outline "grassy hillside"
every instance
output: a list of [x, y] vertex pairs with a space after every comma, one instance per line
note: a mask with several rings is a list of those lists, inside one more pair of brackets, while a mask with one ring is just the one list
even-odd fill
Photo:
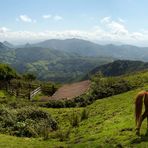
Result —
[[[142, 90], [148, 89], [148, 72], [139, 72], [135, 74], [117, 77], [104, 78], [97, 74], [92, 80], [92, 85], [90, 91], [87, 92], [88, 98], [84, 95], [84, 99], [78, 98], [76, 99], [77, 103], [83, 104], [83, 100], [88, 101], [85, 108], [81, 107], [75, 106], [75, 108], [47, 108], [47, 106], [42, 105], [38, 102], [31, 101], [25, 98], [21, 98], [21, 96], [15, 95], [13, 96], [8, 93], [6, 93], [6, 89], [0, 90], [0, 147], [5, 148], [14, 148], [12, 147], [19, 148], [21, 144], [21, 148], [56, 147], [77, 147], [75, 148], [84, 147], [127, 147], [146, 147], [148, 136], [145, 135], [146, 131], [146, 122], [145, 120], [141, 130], [141, 137], [137, 137], [135, 134], [134, 103], [134, 99], [137, 93]], [[21, 89], [25, 90], [25, 85], [22, 85]], [[66, 102], [68, 106], [70, 102]], [[92, 94], [90, 93], [92, 90]]]
[[140, 71], [148, 69], [148, 63], [146, 62], [138, 61], [122, 60], [118, 60], [107, 64], [102, 65], [95, 68], [87, 74], [84, 78], [84, 79], [88, 79], [89, 78], [93, 75], [98, 74], [96, 73], [100, 72], [105, 76], [118, 76], [131, 73], [138, 71]]
[[[137, 93], [143, 89], [147, 89], [148, 85], [144, 87], [133, 91], [132, 91], [111, 97], [97, 101], [91, 105], [87, 107], [87, 110], [89, 110], [89, 118], [86, 120], [82, 121], [78, 127], [72, 130], [69, 141], [66, 141], [67, 145], [71, 147], [124, 147], [146, 147], [147, 143], [148, 136], [145, 135], [146, 131], [146, 119], [143, 123], [141, 131], [141, 137], [137, 137], [135, 134], [135, 130], [134, 109], [134, 99]], [[63, 116], [59, 120], [62, 125], [62, 127], [67, 129], [67, 125], [65, 122], [67, 123], [68, 119], [67, 114], [70, 115], [73, 110], [74, 109], [48, 109], [49, 112], [53, 114], [56, 118], [59, 118], [59, 114]], [[81, 112], [82, 108], [77, 110], [77, 112]]]
[[69, 138], [64, 139], [60, 141], [61, 136], [58, 136], [57, 132], [64, 134], [65, 131], [69, 130], [70, 124], [69, 119], [73, 113], [73, 112], [77, 112], [78, 115], [82, 112], [83, 108], [51, 109], [41, 108], [51, 113], [57, 120], [59, 124], [61, 131], [52, 132], [48, 141], [44, 141], [40, 138], [19, 138], [5, 135], [1, 134], [0, 137], [0, 147], [7, 147], [11, 148], [12, 147], [19, 148], [20, 146], [25, 148], [25, 147], [29, 148], [36, 147], [75, 147], [129, 147], [142, 147], [142, 148], [147, 146], [148, 142], [147, 143], [148, 136], [145, 135], [146, 131], [146, 121], [143, 123], [141, 131], [141, 137], [136, 137], [134, 129], [135, 129], [134, 114], [134, 99], [137, 93], [142, 89], [148, 89], [148, 84], [145, 87], [125, 93], [97, 101], [91, 105], [86, 108], [89, 112], [89, 116], [88, 119], [81, 121], [77, 127], [71, 128]]

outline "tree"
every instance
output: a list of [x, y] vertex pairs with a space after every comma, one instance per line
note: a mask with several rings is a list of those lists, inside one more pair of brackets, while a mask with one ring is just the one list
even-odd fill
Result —
[[27, 80], [31, 81], [36, 80], [36, 76], [35, 75], [31, 73], [26, 73], [28, 74], [24, 74], [23, 76], [25, 80]]
[[2, 88], [5, 87], [7, 92], [8, 91], [9, 83], [10, 85], [10, 80], [14, 78], [17, 78], [18, 75], [14, 69], [13, 69], [8, 65], [4, 64], [0, 64], [0, 81], [2, 81], [3, 82], [1, 86]]
[[13, 69], [8, 65], [4, 64], [0, 64], [0, 79], [1, 81], [5, 81], [10, 82], [10, 80], [17, 77], [17, 74], [15, 70]]

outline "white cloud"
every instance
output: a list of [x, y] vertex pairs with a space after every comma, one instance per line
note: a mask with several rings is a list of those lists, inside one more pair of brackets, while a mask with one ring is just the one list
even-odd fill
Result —
[[[139, 32], [134, 32], [130, 34], [131, 38], [139, 40], [139, 41], [144, 40], [146, 40], [144, 38], [144, 34], [143, 34]], [[148, 34], [147, 35], [148, 37]], [[147, 37], [147, 39], [148, 39], [148, 38]]]
[[47, 15], [43, 15], [42, 18], [45, 19], [51, 19], [56, 21], [60, 21], [63, 20], [63, 17], [59, 15], [45, 14]]
[[106, 23], [110, 22], [111, 18], [112, 17], [107, 16], [107, 17], [102, 18], [100, 22], [102, 23]]
[[128, 30], [129, 29], [126, 29], [125, 25], [122, 23], [118, 21], [112, 20], [111, 17], [106, 17], [104, 18], [100, 21], [103, 26], [103, 30], [104, 32], [102, 34], [103, 38], [109, 40], [119, 42], [127, 40], [130, 40], [130, 34]]
[[21, 21], [26, 22], [32, 22], [32, 20], [29, 16], [25, 15], [20, 15], [19, 18]]
[[11, 30], [6, 27], [1, 27], [0, 29], [0, 33], [5, 33], [9, 31], [9, 30]]
[[58, 15], [56, 15], [55, 17], [54, 15], [54, 20], [58, 21], [63, 20], [63, 17]]
[[34, 19], [33, 19], [30, 17], [24, 14], [25, 15], [20, 15], [19, 18], [16, 19], [16, 21], [21, 21], [27, 23], [34, 23], [38, 22]]
[[53, 16], [49, 14], [41, 16], [44, 18], [42, 19], [49, 19]]
[[115, 21], [112, 21], [108, 23], [107, 26], [108, 27], [109, 27], [112, 33], [117, 34], [125, 35], [128, 34], [128, 31], [123, 24], [120, 23]]
[[127, 22], [123, 19], [119, 17], [118, 19], [120, 21], [118, 22], [125, 23]]
[[55, 38], [59, 39], [74, 38], [87, 39], [87, 40], [103, 42], [108, 41], [111, 43], [112, 42], [119, 42], [129, 44], [141, 45], [145, 45], [148, 46], [148, 30], [134, 31], [136, 32], [132, 31], [132, 32], [127, 29], [126, 25], [117, 19], [118, 20], [112, 20], [112, 18], [110, 17], [105, 17], [107, 18], [103, 18], [103, 20], [100, 20], [100, 25], [98, 24], [99, 25], [93, 27], [88, 30], [71, 30], [57, 31], [53, 31], [49, 30], [40, 32], [22, 31], [13, 31], [9, 29], [6, 27], [1, 27], [0, 30], [0, 41], [9, 40], [7, 41], [22, 42], [29, 42], [38, 41]]

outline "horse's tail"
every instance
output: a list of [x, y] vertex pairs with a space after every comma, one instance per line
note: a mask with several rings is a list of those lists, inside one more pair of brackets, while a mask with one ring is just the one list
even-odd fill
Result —
[[145, 95], [144, 91], [143, 93], [139, 93], [136, 98], [135, 103], [135, 116], [136, 126], [138, 122], [139, 122], [142, 111], [143, 102], [143, 98]]

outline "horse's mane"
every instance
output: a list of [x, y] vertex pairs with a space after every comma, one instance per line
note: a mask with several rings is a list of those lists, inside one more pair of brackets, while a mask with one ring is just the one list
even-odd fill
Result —
[[140, 91], [136, 97], [135, 104], [135, 114], [136, 126], [140, 118], [142, 111], [143, 102], [143, 98], [144, 98], [147, 92], [145, 91], [141, 91], [141, 93]]

